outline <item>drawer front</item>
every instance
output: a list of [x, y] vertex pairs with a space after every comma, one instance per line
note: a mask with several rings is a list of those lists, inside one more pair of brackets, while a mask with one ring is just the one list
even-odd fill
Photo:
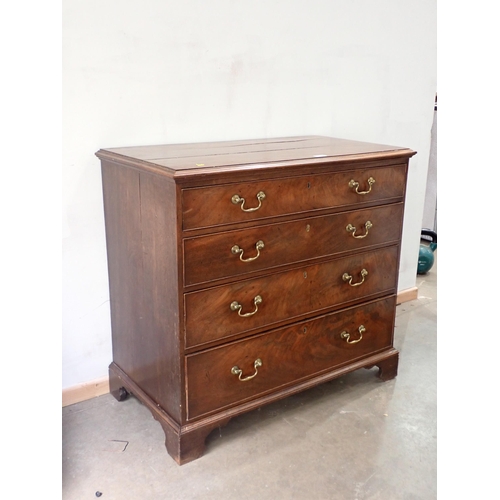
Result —
[[265, 393], [291, 384], [391, 346], [394, 321], [395, 296], [311, 320], [302, 322], [248, 339], [192, 355], [186, 356], [188, 420], [240, 403]]
[[365, 249], [375, 245], [398, 241], [401, 234], [403, 215], [403, 203], [325, 216], [307, 218], [299, 221], [266, 225], [248, 229], [224, 232], [214, 235], [184, 239], [184, 279], [187, 286], [244, 274], [344, 252]]
[[[338, 207], [349, 207], [364, 203], [403, 197], [406, 183], [406, 164], [388, 167], [368, 168], [335, 173], [308, 175], [299, 177], [232, 184], [210, 187], [184, 189], [182, 194], [183, 228], [185, 230], [263, 219], [277, 216]], [[375, 180], [370, 189], [368, 181], [371, 178]], [[350, 186], [351, 180], [359, 184]], [[371, 191], [366, 194], [357, 194], [356, 190], [361, 193]], [[259, 193], [264, 193], [264, 197], [258, 197]]]
[[[398, 245], [347, 257], [255, 279], [246, 280], [228, 285], [185, 294], [185, 344], [188, 348], [268, 326], [278, 322], [334, 307], [338, 307], [383, 292], [396, 293], [398, 261]], [[349, 274], [353, 279], [343, 280], [344, 273]], [[363, 278], [361, 273], [364, 268], [369, 273]], [[241, 308], [231, 305], [236, 302]]]

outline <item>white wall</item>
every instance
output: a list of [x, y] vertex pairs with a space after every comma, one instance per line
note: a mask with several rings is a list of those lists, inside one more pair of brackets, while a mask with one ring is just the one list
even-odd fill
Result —
[[100, 168], [95, 152], [102, 147], [317, 134], [410, 147], [419, 153], [411, 160], [400, 277], [400, 290], [414, 286], [428, 162], [436, 78], [436, 0], [422, 0], [417, 2], [354, 0], [249, 0], [182, 0], [64, 0], [63, 9], [63, 388], [106, 376], [111, 356], [109, 303]]

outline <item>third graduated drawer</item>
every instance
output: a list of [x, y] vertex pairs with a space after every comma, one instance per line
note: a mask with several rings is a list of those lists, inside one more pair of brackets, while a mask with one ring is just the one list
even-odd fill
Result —
[[271, 391], [300, 381], [391, 347], [395, 312], [395, 295], [386, 298], [307, 321], [300, 322], [288, 327], [280, 328], [246, 339], [197, 353], [186, 357], [188, 420], [241, 403]]
[[383, 248], [306, 266], [291, 270], [184, 294], [185, 334], [185, 344], [188, 349], [235, 336], [258, 331], [276, 324], [298, 319], [335, 308], [339, 308], [383, 295], [396, 293], [399, 246], [395, 245]]
[[270, 224], [244, 229], [224, 232], [184, 239], [184, 282], [186, 286], [202, 284], [221, 279], [234, 277], [321, 257], [349, 252], [398, 241], [401, 231], [403, 216], [403, 203], [398, 203], [379, 207], [306, 218], [289, 222]]

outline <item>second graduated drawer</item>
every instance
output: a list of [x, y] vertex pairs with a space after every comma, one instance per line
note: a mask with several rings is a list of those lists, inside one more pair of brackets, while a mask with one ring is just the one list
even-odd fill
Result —
[[356, 359], [375, 353], [391, 346], [394, 320], [395, 295], [387, 298], [296, 324], [212, 349], [186, 356], [188, 420], [244, 401], [280, 387], [284, 387]]
[[182, 195], [182, 213], [184, 230], [224, 225], [310, 211], [344, 207], [348, 209], [363, 204], [376, 202], [381, 204], [390, 201], [402, 200], [405, 192], [406, 164], [396, 166], [365, 168], [340, 172], [334, 172], [296, 177], [205, 187], [184, 189]]
[[290, 222], [265, 225], [247, 229], [223, 232], [184, 240], [184, 284], [188, 286], [230, 277], [237, 276], [326, 256], [366, 249], [370, 247], [396, 241], [400, 238], [403, 216], [403, 203], [331, 215], [308, 218]]
[[218, 340], [268, 327], [274, 324], [335, 307], [339, 308], [378, 294], [396, 292], [398, 260], [398, 245], [385, 248], [266, 276], [190, 293], [184, 294], [185, 326], [185, 344], [187, 348], [198, 346]]

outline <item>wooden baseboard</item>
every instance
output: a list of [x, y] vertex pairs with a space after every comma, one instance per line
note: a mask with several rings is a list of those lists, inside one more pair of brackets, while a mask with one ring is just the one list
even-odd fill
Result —
[[[103, 378], [64, 389], [62, 392], [62, 407], [67, 406], [97, 397], [109, 393], [109, 381], [108, 377], [103, 377]], [[398, 305], [418, 298], [418, 287], [414, 287], [402, 291], [397, 294], [397, 303]]]
[[418, 297], [418, 287], [411, 287], [413, 288], [406, 289], [402, 291], [397, 294], [397, 305], [401, 304], [402, 303], [417, 299]]
[[62, 390], [62, 405], [63, 407], [87, 400], [109, 393], [109, 381], [108, 377], [103, 377], [103, 378], [92, 381], [67, 388]]

